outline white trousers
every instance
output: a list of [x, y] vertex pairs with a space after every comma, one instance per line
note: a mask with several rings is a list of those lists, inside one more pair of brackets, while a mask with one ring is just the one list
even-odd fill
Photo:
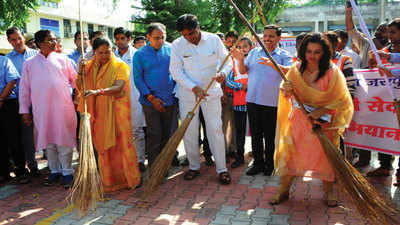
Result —
[[138, 160], [138, 162], [143, 163], [144, 163], [145, 159], [145, 135], [143, 127], [133, 127], [132, 131], [133, 135], [134, 143]]
[[46, 153], [48, 161], [48, 165], [51, 172], [52, 173], [62, 173], [63, 176], [70, 175], [74, 173], [74, 171], [72, 167], [72, 162], [73, 148], [68, 147], [64, 147], [54, 144], [48, 144], [46, 149]]
[[[202, 101], [200, 104], [205, 120], [207, 134], [211, 150], [215, 160], [216, 168], [217, 173], [226, 172], [227, 170], [226, 165], [224, 135], [223, 135], [221, 115], [221, 102], [219, 97], [214, 97]], [[189, 162], [189, 168], [192, 170], [200, 170], [200, 154], [198, 138], [199, 134], [199, 123], [198, 108], [187, 130], [183, 139], [184, 141], [185, 152]], [[186, 117], [187, 113], [191, 111], [195, 104], [195, 99], [190, 96], [184, 98], [180, 98], [179, 104], [180, 110], [180, 114], [182, 121]]]

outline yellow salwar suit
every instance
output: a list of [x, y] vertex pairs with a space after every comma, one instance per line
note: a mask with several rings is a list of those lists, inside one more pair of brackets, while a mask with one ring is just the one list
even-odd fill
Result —
[[[111, 60], [101, 67], [95, 60], [90, 60], [85, 68], [85, 72], [86, 90], [94, 90], [112, 87], [116, 80], [123, 80], [125, 83], [122, 93], [116, 96], [103, 95], [91, 96], [87, 97], [87, 110], [91, 117], [91, 122], [92, 136], [94, 147], [98, 154], [98, 164], [103, 186], [105, 192], [110, 192], [126, 188], [135, 188], [140, 182], [140, 175], [136, 153], [131, 130], [130, 97], [130, 82], [129, 80], [130, 68], [121, 60], [112, 55]], [[78, 111], [84, 113], [83, 97], [81, 97], [78, 106]], [[82, 76], [77, 81], [78, 92], [82, 93]]]
[[[334, 181], [335, 177], [334, 171], [326, 156], [318, 137], [313, 133], [311, 124], [304, 113], [298, 107], [294, 107], [293, 102], [293, 96], [285, 97], [281, 92], [279, 100], [277, 122], [277, 129], [275, 143], [276, 148], [274, 157], [276, 173], [281, 176], [287, 176], [291, 177], [295, 176], [316, 178], [330, 182]], [[351, 97], [347, 87], [345, 77], [337, 66], [331, 63], [331, 67], [322, 78], [317, 81], [317, 85], [313, 87], [309, 86], [303, 79], [300, 69], [300, 63], [296, 63], [290, 69], [286, 75], [288, 80], [293, 82], [294, 91], [304, 104], [317, 108], [325, 108], [329, 109], [332, 116], [331, 122], [323, 125], [326, 134], [335, 146], [339, 148], [340, 140], [340, 136], [351, 121], [353, 113], [353, 106]]]

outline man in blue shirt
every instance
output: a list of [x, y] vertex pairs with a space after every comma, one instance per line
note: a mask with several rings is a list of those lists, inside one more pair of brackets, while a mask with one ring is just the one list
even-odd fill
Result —
[[[24, 62], [29, 58], [37, 55], [38, 51], [30, 48], [25, 45], [25, 41], [24, 34], [22, 30], [16, 27], [10, 27], [6, 32], [7, 37], [9, 42], [13, 47], [13, 51], [6, 56], [10, 59], [20, 75], [22, 74], [22, 70]], [[35, 152], [33, 138], [33, 126], [28, 126], [20, 120], [21, 131], [21, 135], [20, 140], [22, 143], [22, 148], [25, 153], [25, 158], [31, 175], [35, 176], [39, 176], [40, 174], [35, 156]], [[15, 90], [17, 99], [18, 98], [19, 78], [17, 81], [17, 85]]]
[[19, 108], [15, 89], [17, 81], [20, 77], [20, 76], [10, 59], [4, 56], [0, 56], [0, 137], [2, 145], [2, 154], [0, 158], [0, 183], [10, 179], [9, 151], [16, 166], [15, 172], [17, 179], [20, 184], [30, 182], [27, 178], [27, 171], [25, 168], [25, 156], [22, 148], [20, 139], [21, 135], [20, 123], [21, 119], [18, 113]]
[[[67, 55], [68, 57], [74, 61], [76, 67], [77, 64], [78, 66], [78, 62], [82, 54], [81, 39], [81, 31], [77, 31], [74, 36], [74, 42], [77, 48], [71, 53]], [[83, 32], [83, 44], [84, 52], [86, 53], [87, 48], [89, 45], [89, 36], [87, 32]]]
[[146, 141], [146, 151], [148, 155], [149, 166], [151, 166], [169, 139], [173, 125], [173, 121], [177, 121], [177, 100], [173, 92], [175, 83], [171, 76], [169, 69], [170, 63], [170, 45], [165, 43], [166, 33], [165, 25], [158, 23], [152, 23], [147, 29], [147, 38], [149, 41], [146, 45], [138, 50], [133, 57], [133, 74], [136, 87], [140, 93], [139, 101], [143, 105], [143, 109], [145, 116], [147, 128], [146, 130], [148, 139]]
[[[252, 151], [254, 159], [253, 167], [247, 171], [247, 175], [255, 175], [262, 172], [267, 176], [271, 175], [274, 169], [274, 162], [273, 160], [275, 147], [274, 143], [277, 114], [277, 107], [279, 96], [279, 88], [282, 80], [279, 74], [273, 67], [260, 64], [260, 58], [267, 57], [261, 46], [252, 50], [249, 54], [247, 58], [236, 49], [232, 51], [238, 62], [239, 72], [242, 74], [248, 73], [248, 90], [246, 98], [251, 133], [252, 147]], [[288, 66], [292, 63], [292, 58], [288, 52], [278, 47], [281, 36], [282, 29], [278, 26], [274, 25], [267, 25], [264, 29], [263, 40], [264, 44], [277, 63], [281, 65]]]

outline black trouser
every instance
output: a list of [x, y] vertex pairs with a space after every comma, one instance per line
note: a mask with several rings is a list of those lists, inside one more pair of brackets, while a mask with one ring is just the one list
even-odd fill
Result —
[[201, 133], [200, 131], [199, 134], [199, 145], [203, 144], [203, 156], [206, 157], [211, 157], [212, 155], [209, 144], [206, 131], [206, 126], [203, 114], [201, 108], [201, 106], [199, 110], [199, 115], [200, 123], [199, 130], [201, 131], [201, 126], [203, 129], [203, 140], [201, 140]]
[[245, 111], [234, 111], [235, 122], [236, 136], [236, 151], [237, 149], [236, 156], [236, 160], [244, 162], [244, 152], [245, 142], [246, 132], [247, 112]]
[[172, 117], [177, 117], [177, 104], [172, 105], [164, 107], [166, 110], [166, 112], [159, 112], [152, 106], [143, 105], [143, 109], [147, 126], [146, 130], [147, 138], [146, 143], [145, 150], [148, 156], [148, 164], [151, 168], [151, 166], [159, 155], [171, 136], [171, 132], [173, 124], [173, 121], [178, 121]]
[[[378, 154], [378, 159], [380, 162], [380, 167], [384, 169], [391, 169], [392, 167], [391, 165], [394, 159], [394, 157], [392, 155], [381, 153]], [[400, 164], [400, 161], [399, 162]]]
[[[2, 156], [0, 157], [2, 162], [0, 168], [1, 174], [7, 176], [9, 173], [9, 163], [5, 160], [9, 161], [10, 156], [15, 164], [16, 168], [15, 172], [17, 176], [23, 175], [27, 173], [27, 171], [25, 168], [25, 153], [22, 147], [21, 142], [21, 128], [20, 123], [21, 117], [19, 114], [19, 107], [18, 103], [16, 99], [10, 99], [4, 101], [0, 109], [0, 121], [1, 139], [0, 143], [2, 143]], [[10, 155], [7, 152], [8, 150]]]
[[274, 143], [277, 115], [277, 107], [272, 107], [260, 105], [252, 103], [247, 103], [247, 107], [249, 118], [249, 122], [251, 134], [252, 146], [252, 150], [254, 161], [254, 166], [260, 168], [265, 168], [269, 170], [274, 170], [274, 159], [273, 161], [275, 147]]

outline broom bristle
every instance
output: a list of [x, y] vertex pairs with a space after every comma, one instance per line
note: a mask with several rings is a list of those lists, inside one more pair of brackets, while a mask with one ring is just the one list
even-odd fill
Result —
[[79, 212], [80, 215], [85, 215], [87, 211], [94, 210], [97, 206], [97, 202], [103, 198], [103, 192], [101, 180], [100, 176], [98, 172], [97, 167], [92, 141], [91, 135], [90, 120], [90, 114], [82, 114], [81, 119], [81, 126], [79, 134], [80, 139], [79, 150], [80, 155], [79, 158], [79, 166], [75, 174], [73, 186], [70, 193], [70, 200], [75, 209]]
[[182, 139], [194, 115], [192, 112], [189, 112], [184, 120], [181, 124], [179, 128], [178, 128], [162, 150], [162, 151], [158, 156], [152, 166], [149, 178], [145, 184], [144, 190], [144, 194], [141, 199], [146, 199], [150, 194], [156, 190], [158, 186], [162, 183], [165, 175], [170, 167], [171, 164], [176, 152], [176, 150]]
[[331, 142], [321, 129], [317, 129], [316, 132], [328, 159], [335, 171], [339, 183], [344, 189], [350, 199], [361, 215], [373, 224], [400, 224], [400, 211], [395, 206], [395, 204], [391, 204], [388, 199], [386, 199], [367, 181], [365, 177], [352, 166], [348, 161], [344, 159], [340, 152]]

